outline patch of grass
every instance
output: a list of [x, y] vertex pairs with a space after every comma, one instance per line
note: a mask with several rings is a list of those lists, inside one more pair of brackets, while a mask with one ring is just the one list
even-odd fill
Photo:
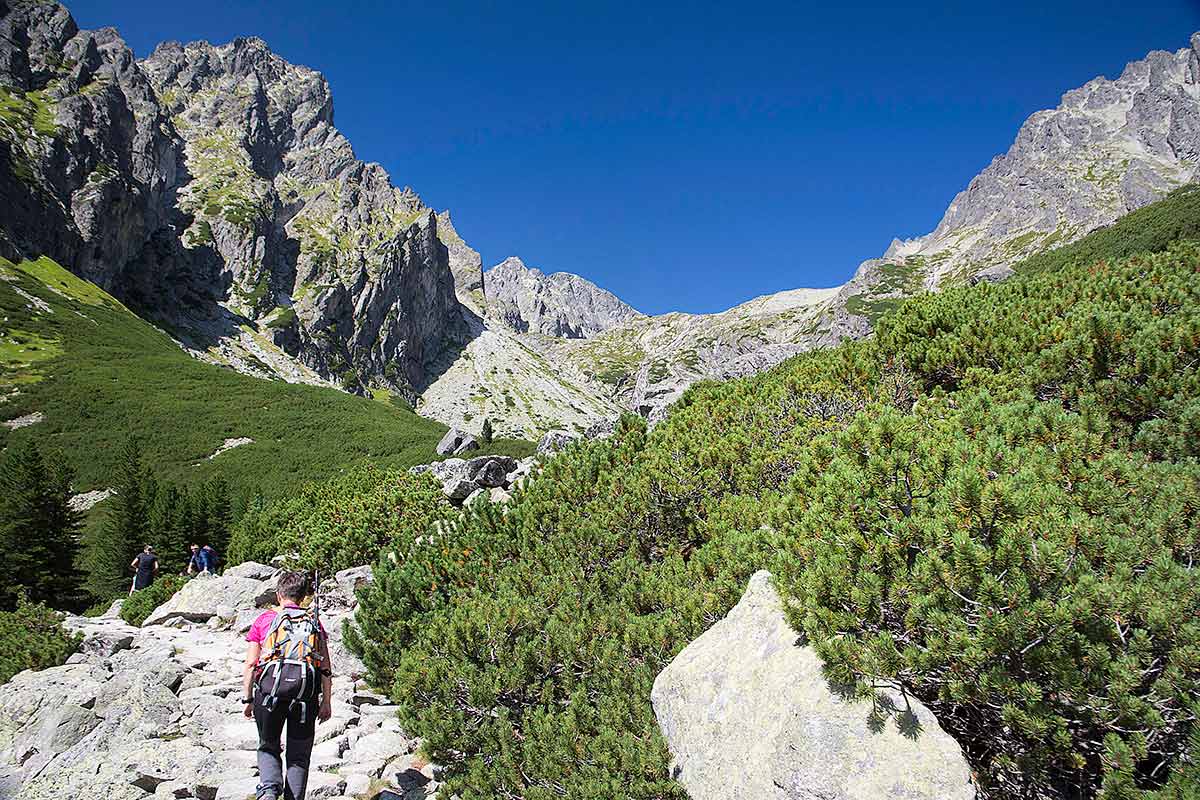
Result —
[[[270, 497], [290, 490], [299, 482], [324, 478], [364, 461], [400, 468], [434, 460], [436, 443], [448, 428], [394, 403], [377, 402], [328, 388], [253, 378], [193, 359], [167, 336], [99, 289], [46, 259], [14, 265], [0, 260], [0, 312], [6, 337], [19, 330], [43, 343], [55, 343], [33, 367], [27, 369], [18, 394], [3, 405], [5, 419], [40, 411], [46, 420], [12, 432], [0, 428], [4, 445], [30, 437], [64, 453], [78, 472], [78, 491], [109, 487], [121, 444], [136, 431], [148, 461], [158, 477], [187, 485], [220, 476], [239, 488], [258, 488]], [[235, 448], [209, 461], [209, 457], [226, 438], [253, 437], [254, 447]], [[34, 313], [16, 288], [42, 299], [53, 313]], [[23, 374], [4, 367], [3, 382], [11, 384]]]
[[281, 308], [278, 312], [268, 319], [265, 323], [265, 327], [272, 329], [283, 329], [291, 326], [296, 321], [296, 311], [292, 308]]
[[17, 133], [23, 133], [26, 139], [31, 134], [52, 138], [58, 134], [58, 129], [54, 119], [54, 103], [41, 91], [20, 92], [8, 88], [0, 87], [0, 120]]

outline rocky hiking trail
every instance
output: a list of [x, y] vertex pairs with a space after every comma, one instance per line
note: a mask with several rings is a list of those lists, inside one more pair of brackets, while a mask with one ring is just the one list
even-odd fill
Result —
[[[117, 617], [118, 603], [100, 618], [68, 616], [64, 624], [84, 637], [80, 650], [63, 666], [16, 675], [0, 697], [0, 800], [46, 800], [59, 798], [245, 800], [256, 790], [256, 730], [239, 703], [245, 634], [255, 617], [273, 602], [275, 568], [246, 562], [218, 577], [198, 576], [151, 614], [142, 627], [130, 626]], [[317, 726], [307, 797], [311, 800], [352, 797], [385, 800], [424, 800], [437, 797], [436, 769], [417, 754], [418, 742], [404, 734], [387, 698], [368, 690], [362, 679], [365, 668], [342, 644], [342, 621], [354, 613], [356, 586], [371, 579], [370, 567], [358, 567], [322, 581], [321, 605], [335, 669], [331, 720]]]

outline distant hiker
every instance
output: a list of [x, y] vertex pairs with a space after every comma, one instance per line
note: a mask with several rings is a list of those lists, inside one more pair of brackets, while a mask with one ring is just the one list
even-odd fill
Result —
[[209, 572], [216, 573], [221, 560], [217, 552], [209, 544], [205, 544], [201, 549], [201, 553], [204, 558], [204, 562]]
[[159, 570], [158, 556], [153, 551], [153, 547], [148, 544], [143, 547], [143, 552], [138, 554], [129, 565], [136, 571], [131, 587], [130, 596], [136, 591], [146, 588], [151, 585]]
[[[242, 699], [245, 717], [255, 719], [258, 731], [257, 761], [259, 772], [258, 800], [303, 800], [317, 721], [330, 719], [332, 670], [326, 634], [319, 618], [319, 596], [308, 574], [299, 572], [283, 572], [278, 579], [276, 594], [279, 610], [267, 610], [254, 621], [246, 637], [248, 644], [244, 663]], [[301, 607], [301, 602], [311, 591], [314, 597], [308, 608]], [[280, 747], [286, 725], [286, 742]]]
[[194, 543], [191, 546], [191, 557], [189, 561], [187, 570], [188, 574], [214, 573], [219, 559], [215, 550], [206, 544], [202, 547]]

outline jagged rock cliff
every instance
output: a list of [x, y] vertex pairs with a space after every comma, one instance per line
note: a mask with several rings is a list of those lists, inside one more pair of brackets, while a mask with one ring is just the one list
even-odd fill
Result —
[[1200, 177], [1200, 33], [1192, 35], [1189, 47], [1174, 52], [1156, 51], [1128, 65], [1116, 80], [1099, 77], [1065, 94], [1057, 108], [1034, 113], [1022, 126], [1008, 152], [997, 157], [954, 198], [934, 232], [908, 241], [895, 240], [882, 257], [864, 262], [837, 299], [838, 322], [853, 331], [865, 327], [846, 318], [875, 319], [900, 297], [965, 281], [1005, 277], [1013, 264], [1034, 254], [1074, 241]]
[[643, 316], [612, 294], [578, 275], [562, 272], [547, 274], [538, 269], [528, 267], [520, 258], [510, 257], [487, 271], [483, 277], [489, 315], [516, 332], [529, 332], [557, 338], [588, 338]]
[[427, 383], [427, 366], [462, 330], [448, 248], [439, 237], [437, 216], [409, 189], [396, 189], [381, 166], [356, 160], [349, 142], [335, 129], [329, 85], [319, 73], [285, 62], [258, 39], [238, 39], [227, 45], [166, 43], [140, 63], [113, 30], [79, 31], [67, 11], [54, 3], [1, 4], [0, 78], [6, 86], [0, 194], [12, 210], [0, 220], [0, 241], [7, 256], [47, 254], [181, 332], [184, 342], [217, 358], [228, 348], [233, 361], [245, 347], [232, 346], [250, 327], [259, 343], [285, 351], [323, 376], [353, 388], [368, 383], [411, 392]]
[[1178, 53], [1157, 52], [1129, 65], [1118, 79], [1097, 78], [1026, 121], [1008, 153], [998, 157], [954, 199], [936, 230], [921, 238], [895, 242], [881, 258], [864, 261], [848, 284], [831, 290], [791, 290], [750, 301], [720, 314], [644, 316], [583, 278], [565, 273], [543, 274], [512, 258], [488, 271], [445, 213], [435, 214], [410, 189], [397, 189], [381, 166], [356, 160], [350, 144], [334, 126], [330, 87], [320, 73], [282, 60], [257, 38], [238, 39], [226, 45], [166, 43], [139, 63], [114, 30], [80, 31], [65, 8], [52, 2], [0, 0], [0, 257], [48, 255], [164, 325], [193, 354], [252, 374], [362, 389], [375, 386], [401, 391], [426, 415], [473, 431], [488, 416], [499, 433], [536, 436], [550, 428], [580, 429], [625, 407], [656, 417], [695, 380], [731, 377], [765, 369], [798, 352], [869, 334], [873, 322], [907, 296], [959, 282], [1003, 277], [1021, 258], [1080, 237], [1196, 178], [1200, 164], [1200, 34]]

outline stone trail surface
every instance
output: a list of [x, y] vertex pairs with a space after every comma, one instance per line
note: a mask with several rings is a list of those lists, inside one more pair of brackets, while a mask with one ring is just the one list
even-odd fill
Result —
[[[63, 666], [16, 675], [0, 697], [0, 799], [17, 800], [76, 798], [115, 800], [246, 800], [256, 789], [255, 725], [243, 717], [240, 699], [244, 634], [261, 609], [252, 605], [273, 585], [274, 568], [246, 563], [230, 569], [225, 576], [193, 578], [187, 603], [172, 599], [176, 612], [158, 610], [151, 616], [165, 621], [133, 628], [117, 617], [118, 605], [99, 618], [67, 617], [67, 627], [84, 635], [82, 649]], [[403, 733], [389, 700], [368, 690], [361, 679], [364, 667], [341, 643], [342, 621], [354, 612], [353, 588], [371, 577], [369, 567], [344, 571], [322, 585], [322, 605], [335, 671], [331, 719], [317, 728], [307, 797], [311, 800], [350, 797], [379, 797], [415, 800], [436, 797], [435, 768], [417, 754], [418, 742]], [[212, 613], [201, 610], [202, 595]]]

